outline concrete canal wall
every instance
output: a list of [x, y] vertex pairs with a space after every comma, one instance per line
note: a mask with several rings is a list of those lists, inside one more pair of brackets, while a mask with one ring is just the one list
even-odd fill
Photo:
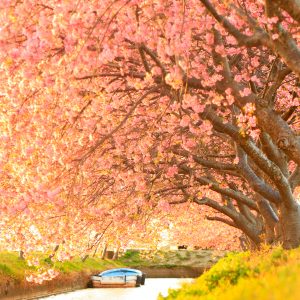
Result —
[[39, 297], [72, 291], [79, 289], [86, 288], [89, 278], [91, 274], [89, 274], [82, 272], [77, 272], [79, 273], [63, 274], [59, 275], [59, 276], [51, 281], [46, 281], [39, 285], [26, 282], [18, 282], [12, 279], [0, 278], [0, 299], [7, 300], [36, 299]]
[[206, 269], [208, 269], [208, 265], [206, 268], [201, 267], [183, 266], [173, 266], [171, 267], [140, 267], [139, 269], [145, 273], [146, 273], [147, 278], [195, 278], [201, 275], [205, 270]]
[[[0, 299], [7, 300], [26, 300], [68, 292], [86, 288], [90, 277], [91, 273], [77, 272], [76, 273], [66, 274], [62, 274], [53, 280], [51, 281], [46, 281], [40, 285], [36, 285], [26, 282], [18, 283], [12, 279], [0, 278]], [[183, 266], [161, 267], [157, 267], [136, 267], [146, 273], [148, 278], [194, 278], [200, 276], [206, 268], [201, 267]]]

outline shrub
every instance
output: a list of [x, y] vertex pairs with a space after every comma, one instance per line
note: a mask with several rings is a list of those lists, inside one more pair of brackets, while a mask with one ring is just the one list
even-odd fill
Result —
[[178, 299], [187, 300], [191, 299], [208, 300], [263, 300], [267, 299], [278, 300], [298, 300], [299, 296], [300, 276], [300, 249], [289, 250], [285, 250], [280, 247], [273, 249], [266, 248], [259, 252], [254, 252], [232, 253], [221, 260], [207, 272], [202, 275], [191, 284], [186, 284], [179, 290], [169, 290], [169, 295], [166, 297], [159, 296], [159, 299]]

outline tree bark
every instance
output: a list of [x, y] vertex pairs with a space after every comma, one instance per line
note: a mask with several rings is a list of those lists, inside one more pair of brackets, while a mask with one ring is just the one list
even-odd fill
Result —
[[96, 246], [94, 251], [92, 257], [96, 257], [95, 256], [98, 250], [100, 243], [98, 243], [97, 246]]
[[251, 250], [255, 250], [259, 249], [260, 244], [255, 243], [250, 237], [245, 234], [244, 234], [239, 238], [240, 242], [240, 245], [243, 251]]
[[52, 259], [55, 255], [55, 254], [58, 250], [59, 249], [59, 245], [56, 245], [53, 251], [49, 256], [49, 259]]
[[24, 253], [21, 249], [19, 252], [19, 258], [20, 260], [24, 260], [25, 258], [24, 257]]
[[108, 246], [108, 243], [105, 243], [105, 244], [102, 254], [101, 258], [102, 260], [105, 259], [106, 254]]
[[114, 260], [118, 259], [120, 247], [117, 247], [115, 251], [112, 259]]
[[280, 220], [282, 231], [282, 240], [284, 248], [289, 249], [295, 248], [299, 246], [300, 244], [300, 206], [299, 204], [295, 202], [295, 206], [291, 208], [287, 207], [283, 205], [280, 206]]
[[90, 256], [88, 254], [84, 255], [81, 259], [83, 263], [84, 262], [86, 261], [86, 259]]

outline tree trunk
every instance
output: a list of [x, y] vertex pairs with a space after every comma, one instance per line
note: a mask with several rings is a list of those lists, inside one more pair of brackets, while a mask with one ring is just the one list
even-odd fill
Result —
[[245, 234], [243, 234], [239, 237], [240, 245], [241, 249], [244, 251], [250, 250], [249, 249], [248, 239]]
[[268, 244], [272, 244], [276, 241], [275, 230], [274, 232], [274, 227], [271, 227], [267, 224], [266, 223], [265, 230], [265, 242]]
[[283, 205], [281, 205], [280, 210], [280, 220], [282, 231], [282, 240], [284, 248], [289, 249], [298, 247], [300, 244], [300, 206], [296, 201], [294, 207], [288, 208]]
[[115, 251], [112, 259], [114, 260], [118, 259], [120, 247], [117, 247]]
[[257, 204], [259, 208], [261, 214], [264, 221], [264, 228], [265, 234], [264, 238], [266, 243], [268, 244], [272, 244], [276, 241], [275, 228], [276, 224], [278, 224], [279, 220], [277, 214], [274, 210], [270, 203], [265, 199], [259, 195], [256, 195]]
[[98, 250], [100, 243], [98, 243], [97, 246], [96, 246], [94, 251], [92, 257], [96, 257], [95, 256]]
[[82, 262], [85, 262], [86, 260], [89, 256], [87, 253], [86, 255], [83, 255], [85, 256], [81, 258]]
[[52, 253], [52, 254], [49, 255], [49, 259], [51, 260], [55, 255], [59, 248], [59, 245], [56, 245]]
[[106, 254], [108, 246], [108, 242], [107, 244], [106, 242], [103, 250], [101, 259], [105, 259]]
[[19, 258], [20, 260], [24, 260], [25, 258], [24, 257], [24, 253], [21, 249], [19, 252]]
[[250, 249], [257, 249], [259, 248], [262, 241], [260, 236], [262, 232], [262, 226], [263, 225], [258, 222], [255, 224], [250, 223], [245, 217], [241, 217], [237, 219], [236, 218], [235, 223], [236, 223], [238, 228], [244, 233], [247, 238], [247, 242], [249, 250]]

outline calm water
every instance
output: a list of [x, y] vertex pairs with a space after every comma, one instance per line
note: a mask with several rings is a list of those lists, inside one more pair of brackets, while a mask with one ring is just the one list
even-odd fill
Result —
[[123, 300], [153, 300], [157, 299], [158, 294], [162, 292], [162, 295], [166, 296], [169, 288], [180, 288], [181, 284], [186, 282], [190, 282], [194, 279], [190, 279], [184, 278], [185, 279], [173, 278], [147, 278], [145, 285], [140, 287], [134, 288], [111, 288], [89, 289], [85, 289], [63, 294], [42, 298], [43, 300], [47, 299], [56, 300], [84, 300]]

